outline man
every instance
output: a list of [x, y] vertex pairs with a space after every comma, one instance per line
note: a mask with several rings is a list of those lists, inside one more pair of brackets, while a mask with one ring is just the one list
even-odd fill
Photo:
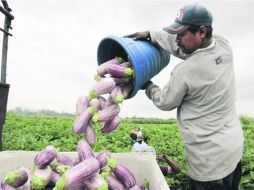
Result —
[[239, 120], [235, 110], [235, 86], [232, 50], [227, 40], [219, 36], [212, 35], [212, 24], [213, 18], [211, 12], [201, 5], [196, 3], [185, 6], [179, 10], [174, 23], [158, 32], [151, 31], [139, 32], [132, 34], [126, 37], [132, 37], [136, 40], [148, 40], [152, 43], [168, 51], [173, 55], [184, 60], [176, 66], [172, 72], [169, 81], [163, 89], [161, 89], [150, 81], [144, 85], [145, 93], [159, 109], [167, 111], [177, 108], [177, 117], [181, 135], [183, 139], [190, 181], [190, 186], [191, 190], [237, 190], [238, 188], [241, 176], [241, 160], [243, 149], [243, 135]]

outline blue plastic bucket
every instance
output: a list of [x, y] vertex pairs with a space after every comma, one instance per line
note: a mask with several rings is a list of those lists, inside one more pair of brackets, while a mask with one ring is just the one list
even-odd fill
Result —
[[133, 65], [134, 73], [133, 88], [128, 97], [131, 98], [136, 95], [137, 91], [148, 81], [153, 77], [158, 74], [161, 70], [167, 66], [170, 60], [170, 54], [166, 51], [157, 47], [146, 41], [140, 41], [142, 40], [135, 41], [131, 38], [126, 38], [113, 36], [109, 36], [101, 40], [99, 44], [97, 51], [97, 60], [99, 65], [109, 60], [119, 56], [125, 59], [125, 60], [129, 59]]

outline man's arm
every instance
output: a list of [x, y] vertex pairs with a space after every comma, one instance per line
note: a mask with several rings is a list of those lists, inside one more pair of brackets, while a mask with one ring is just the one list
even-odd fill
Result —
[[160, 109], [162, 110], [169, 111], [177, 107], [181, 104], [183, 99], [187, 92], [188, 88], [186, 83], [185, 82], [184, 76], [180, 76], [177, 72], [178, 71], [173, 71], [170, 78], [169, 82], [167, 83], [163, 89], [159, 88], [160, 87], [156, 85], [151, 82], [149, 84], [146, 88], [145, 92], [148, 98], [152, 100], [155, 105]]
[[187, 55], [183, 53], [177, 45], [175, 41], [176, 39], [176, 35], [170, 34], [164, 31], [149, 31], [149, 36], [152, 44], [154, 44], [164, 49], [169, 52], [173, 55], [181, 59], [186, 59]]

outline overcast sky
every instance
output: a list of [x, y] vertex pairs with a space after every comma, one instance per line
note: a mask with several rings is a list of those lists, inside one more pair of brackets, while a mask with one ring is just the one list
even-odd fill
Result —
[[[77, 98], [83, 94], [87, 95], [90, 87], [95, 83], [93, 79], [97, 66], [97, 48], [100, 41], [105, 37], [109, 35], [123, 36], [137, 31], [152, 30], [159, 30], [173, 21], [179, 8], [190, 2], [199, 2], [209, 8], [213, 14], [214, 20], [213, 26], [215, 33], [223, 36], [231, 42], [234, 53], [237, 95], [237, 115], [244, 114], [254, 116], [254, 65], [253, 60], [254, 50], [253, 46], [254, 42], [254, 1], [154, 1], [133, 1], [57, 0], [7, 0], [15, 18], [12, 23], [12, 31], [13, 37], [9, 38], [8, 60], [7, 71], [7, 82], [10, 86], [8, 105], [8, 110], [19, 106], [33, 110], [46, 109], [74, 113]], [[144, 91], [139, 91], [135, 97], [125, 101], [121, 106], [121, 117], [129, 116], [167, 118], [175, 118], [176, 111], [161, 111], [153, 105], [151, 101], [145, 96]], [[180, 60], [172, 57], [168, 66], [158, 75], [151, 80], [162, 88], [169, 79], [171, 70]], [[1, 13], [1, 29], [3, 26], [3, 17]]]

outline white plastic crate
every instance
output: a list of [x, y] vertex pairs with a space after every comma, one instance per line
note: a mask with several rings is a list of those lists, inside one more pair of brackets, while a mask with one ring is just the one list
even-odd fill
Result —
[[[138, 183], [141, 183], [145, 178], [149, 180], [150, 184], [150, 190], [170, 190], [163, 175], [158, 165], [154, 155], [151, 153], [111, 153], [111, 157], [128, 168], [135, 176]], [[17, 168], [21, 166], [31, 168], [33, 164], [33, 160], [37, 152], [27, 151], [4, 151], [0, 153], [0, 179], [2, 179], [4, 174], [9, 171]], [[76, 158], [77, 154], [76, 152], [63, 152], [67, 155], [73, 159]]]

